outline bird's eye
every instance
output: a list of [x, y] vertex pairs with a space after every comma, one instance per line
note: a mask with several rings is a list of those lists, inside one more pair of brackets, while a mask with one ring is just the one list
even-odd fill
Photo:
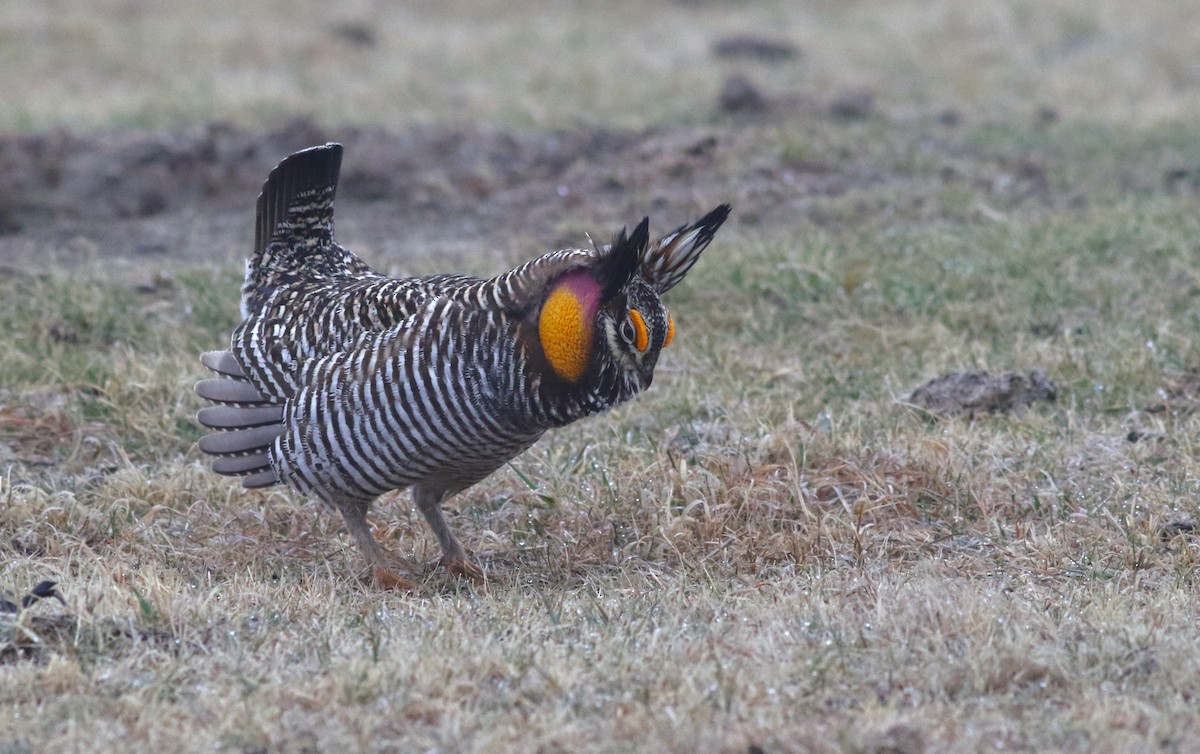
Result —
[[622, 326], [623, 334], [626, 325], [631, 326], [632, 331], [632, 337], [626, 335], [626, 340], [633, 343], [638, 351], [644, 352], [648, 347], [649, 343], [649, 332], [643, 317], [637, 309], [630, 309], [628, 318]]
[[632, 323], [628, 318], [621, 323], [620, 330], [621, 337], [628, 343], [632, 344], [635, 337], [634, 327]]

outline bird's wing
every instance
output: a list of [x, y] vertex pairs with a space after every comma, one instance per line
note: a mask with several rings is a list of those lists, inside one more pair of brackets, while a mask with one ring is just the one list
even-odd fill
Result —
[[[214, 457], [212, 468], [216, 473], [243, 477], [243, 486], [250, 488], [269, 486], [280, 481], [270, 458], [277, 439], [285, 431], [290, 399], [303, 396], [306, 388], [329, 385], [331, 375], [344, 386], [368, 378], [375, 366], [393, 355], [395, 349], [408, 347], [419, 334], [412, 325], [429, 319], [422, 313], [432, 304], [428, 302], [409, 317], [387, 329], [363, 329], [340, 350], [313, 354], [297, 359], [289, 372], [272, 372], [271, 383], [285, 388], [275, 393], [260, 389], [250, 379], [233, 351], [216, 351], [203, 354], [201, 360], [217, 377], [199, 382], [195, 388], [198, 395], [214, 404], [199, 411], [196, 418], [200, 424], [215, 431], [199, 439], [199, 449]], [[276, 364], [292, 363], [280, 360]]]
[[278, 290], [267, 299], [261, 309], [242, 322], [232, 335], [231, 350], [247, 379], [264, 394], [281, 398], [289, 397], [300, 385], [297, 374], [302, 364], [308, 360], [341, 352], [350, 348], [362, 338], [404, 327], [406, 321], [438, 297], [437, 292], [415, 280], [370, 276], [360, 279], [306, 280]]

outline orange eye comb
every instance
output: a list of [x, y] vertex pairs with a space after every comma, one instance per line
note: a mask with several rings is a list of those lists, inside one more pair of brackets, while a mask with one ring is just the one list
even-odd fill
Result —
[[668, 346], [674, 338], [675, 332], [673, 318], [668, 312], [668, 324], [667, 333], [663, 343], [663, 347]]
[[635, 330], [635, 342], [634, 344], [638, 351], [644, 351], [648, 348], [649, 342], [649, 335], [647, 326], [641, 314], [635, 309], [629, 309], [629, 315], [630, 319], [634, 326]]

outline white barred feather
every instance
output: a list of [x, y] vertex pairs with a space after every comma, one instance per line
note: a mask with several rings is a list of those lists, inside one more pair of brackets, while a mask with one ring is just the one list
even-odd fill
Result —
[[[333, 208], [342, 147], [329, 144], [293, 154], [272, 172], [259, 199], [255, 249], [248, 263], [241, 301], [243, 320], [232, 336], [229, 350], [205, 353], [201, 360], [217, 377], [197, 383], [196, 393], [215, 404], [197, 414], [201, 424], [217, 431], [201, 439], [199, 449], [214, 456], [213, 471], [242, 476], [245, 487], [259, 487], [282, 482], [338, 506], [370, 559], [374, 557], [362, 517], [370, 501], [387, 491], [412, 486], [449, 559], [462, 556], [440, 513], [427, 505], [474, 484], [532, 445], [546, 431], [629, 400], [648, 383], [607, 352], [597, 355], [595, 373], [576, 389], [551, 376], [537, 341], [536, 314], [553, 282], [570, 271], [611, 267], [623, 253], [644, 290], [663, 292], [681, 281], [729, 213], [727, 205], [649, 245], [642, 224], [637, 248], [623, 234], [613, 246], [555, 251], [488, 280], [455, 275], [394, 279], [378, 274], [333, 240]], [[656, 348], [661, 348], [667, 315], [651, 291], [658, 310]]]

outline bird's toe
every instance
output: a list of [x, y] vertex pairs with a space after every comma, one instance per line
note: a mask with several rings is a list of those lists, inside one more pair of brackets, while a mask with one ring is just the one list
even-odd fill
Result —
[[372, 570], [372, 576], [377, 587], [388, 590], [407, 591], [416, 591], [416, 586], [413, 582], [389, 569], [381, 566], [375, 566]]
[[464, 557], [443, 559], [442, 563], [449, 573], [455, 576], [465, 577], [478, 582], [482, 582], [486, 580], [484, 572], [480, 566]]

